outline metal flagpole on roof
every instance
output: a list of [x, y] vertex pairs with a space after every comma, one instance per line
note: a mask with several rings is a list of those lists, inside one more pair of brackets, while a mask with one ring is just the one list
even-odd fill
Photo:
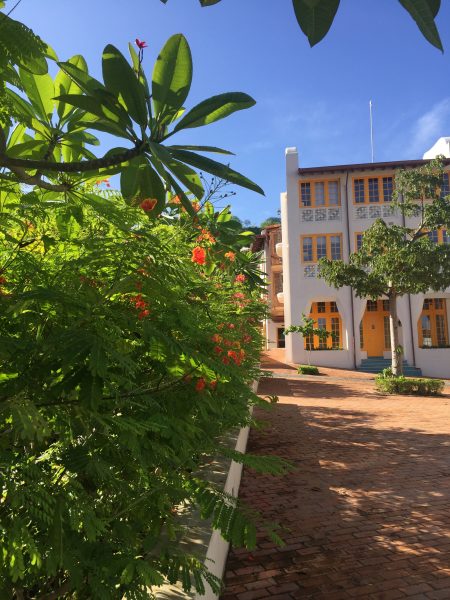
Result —
[[370, 130], [371, 150], [371, 161], [373, 164], [374, 160], [374, 152], [373, 131], [373, 123], [372, 104], [372, 100], [370, 100], [369, 103], [370, 123]]

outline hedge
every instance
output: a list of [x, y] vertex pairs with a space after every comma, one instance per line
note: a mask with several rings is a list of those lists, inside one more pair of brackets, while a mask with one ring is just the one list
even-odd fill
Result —
[[411, 395], [430, 396], [442, 394], [445, 384], [444, 380], [435, 379], [413, 378], [407, 378], [403, 376], [393, 377], [386, 377], [381, 374], [376, 377], [375, 382], [377, 390], [384, 393], [391, 394], [400, 394]]

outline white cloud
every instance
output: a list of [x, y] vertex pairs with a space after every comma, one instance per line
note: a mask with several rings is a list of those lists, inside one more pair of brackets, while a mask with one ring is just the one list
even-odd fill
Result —
[[449, 135], [450, 131], [446, 130], [450, 127], [450, 98], [446, 98], [435, 104], [429, 111], [420, 116], [413, 126], [411, 143], [409, 147], [409, 154], [421, 155], [440, 137]]

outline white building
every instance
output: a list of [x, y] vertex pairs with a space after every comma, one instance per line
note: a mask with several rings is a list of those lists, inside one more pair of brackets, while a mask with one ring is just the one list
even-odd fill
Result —
[[[286, 153], [286, 192], [281, 195], [281, 230], [275, 226], [268, 228], [260, 239], [260, 248], [265, 240], [265, 251], [270, 284], [271, 319], [266, 323], [267, 348], [286, 346], [286, 361], [296, 363], [307, 363], [307, 346], [313, 347], [312, 361], [315, 365], [350, 369], [359, 368], [376, 371], [388, 365], [390, 343], [387, 298], [374, 301], [357, 298], [349, 286], [335, 290], [318, 277], [317, 262], [322, 257], [348, 260], [349, 254], [357, 249], [362, 233], [381, 217], [388, 222], [415, 226], [414, 222], [394, 211], [390, 205], [396, 169], [414, 168], [423, 164], [422, 160], [299, 168], [297, 148], [287, 148]], [[425, 376], [450, 377], [449, 315], [450, 303], [450, 288], [442, 292], [404, 296], [398, 300], [398, 314], [400, 325], [400, 342], [404, 348], [404, 357], [407, 362], [406, 374], [417, 374], [419, 368]], [[300, 322], [302, 313], [313, 316], [318, 325], [335, 334], [326, 340], [304, 340], [299, 334], [289, 335], [283, 340], [283, 328]], [[444, 152], [449, 157], [449, 138], [442, 138], [427, 154], [427, 158]], [[429, 233], [441, 243], [450, 241], [446, 231]], [[281, 253], [282, 259], [275, 258]]]

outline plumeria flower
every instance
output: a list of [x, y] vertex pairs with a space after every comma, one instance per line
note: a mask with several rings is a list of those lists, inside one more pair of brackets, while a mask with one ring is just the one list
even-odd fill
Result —
[[139, 49], [142, 50], [148, 46], [145, 41], [142, 41], [137, 38], [136, 38], [135, 42]]

